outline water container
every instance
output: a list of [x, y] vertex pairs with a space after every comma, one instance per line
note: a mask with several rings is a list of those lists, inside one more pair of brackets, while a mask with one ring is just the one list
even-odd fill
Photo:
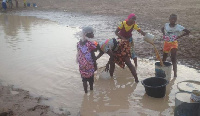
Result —
[[30, 3], [27, 3], [27, 6], [30, 7]]
[[146, 94], [149, 96], [157, 98], [161, 98], [165, 96], [166, 90], [166, 86], [168, 83], [169, 82], [165, 79], [158, 77], [151, 77], [149, 78], [144, 79], [141, 83], [142, 83], [142, 84], [145, 88]]
[[103, 71], [99, 74], [99, 78], [102, 79], [106, 80], [111, 78], [110, 74], [108, 73], [110, 72]]
[[143, 39], [145, 39], [143, 40], [149, 43], [154, 44], [154, 42], [155, 36], [149, 33], [146, 33]]
[[36, 3], [33, 3], [33, 7], [37, 7]]
[[185, 92], [177, 92], [175, 98], [175, 107], [174, 116], [200, 116], [200, 103], [196, 102], [194, 102], [190, 99], [191, 93]]
[[170, 81], [171, 77], [172, 64], [169, 62], [163, 62], [164, 66], [161, 66], [159, 61], [155, 63], [155, 75], [156, 77], [160, 77], [164, 78], [169, 81]]

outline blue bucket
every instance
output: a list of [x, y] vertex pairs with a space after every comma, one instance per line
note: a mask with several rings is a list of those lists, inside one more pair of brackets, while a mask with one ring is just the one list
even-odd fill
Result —
[[33, 3], [33, 7], [37, 7], [36, 3]]
[[160, 77], [164, 78], [169, 81], [171, 77], [172, 64], [169, 62], [163, 62], [164, 66], [162, 66], [161, 67], [160, 62], [156, 62], [155, 65], [155, 75], [156, 77]]
[[30, 7], [30, 3], [27, 3], [27, 6]]

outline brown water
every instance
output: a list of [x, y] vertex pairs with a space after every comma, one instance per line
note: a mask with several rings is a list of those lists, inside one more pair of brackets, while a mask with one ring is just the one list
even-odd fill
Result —
[[[107, 80], [100, 79], [99, 76], [100, 68], [95, 75], [95, 80], [94, 91], [87, 94], [84, 93], [78, 68], [78, 64], [75, 63], [76, 49], [76, 43], [79, 41], [75, 38], [75, 34], [80, 30], [77, 25], [73, 27], [69, 26], [67, 27], [62, 24], [48, 20], [29, 16], [21, 16], [10, 14], [0, 14], [0, 79], [2, 83], [14, 85], [15, 87], [27, 90], [34, 96], [41, 96], [49, 99], [42, 102], [45, 104], [50, 105], [53, 110], [59, 113], [70, 111], [72, 116], [73, 116], [80, 112], [81, 116], [158, 116], [162, 115], [165, 116], [173, 115], [173, 112], [175, 104], [175, 93], [178, 92], [177, 83], [184, 80], [199, 80], [200, 75], [197, 70], [182, 65], [178, 65], [178, 78], [171, 78], [171, 80], [167, 86], [166, 96], [163, 98], [153, 98], [146, 95], [144, 87], [141, 83], [136, 84], [130, 72], [127, 68], [123, 69], [117, 67], [115, 71], [114, 78]], [[155, 64], [154, 66], [155, 61], [144, 59], [139, 59], [138, 64], [139, 66], [137, 70], [139, 79], [141, 81], [146, 78], [154, 76]], [[108, 56], [104, 55], [98, 62], [98, 67], [104, 66], [108, 60]], [[90, 20], [86, 21], [82, 21], [89, 23]], [[99, 30], [103, 33], [105, 31]]]

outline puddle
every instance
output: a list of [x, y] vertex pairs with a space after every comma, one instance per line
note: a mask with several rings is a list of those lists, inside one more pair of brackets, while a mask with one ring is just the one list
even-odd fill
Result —
[[[4, 83], [14, 85], [15, 87], [24, 89], [30, 91], [31, 95], [36, 96], [42, 96], [49, 99], [42, 102], [45, 104], [50, 105], [53, 110], [60, 113], [66, 110], [70, 112], [72, 116], [76, 115], [80, 110], [81, 116], [97, 115], [104, 116], [108, 116], [112, 115], [119, 116], [125, 115], [130, 116], [142, 116], [151, 115], [158, 116], [162, 115], [164, 116], [173, 115], [173, 112], [175, 104], [175, 93], [179, 91], [177, 88], [177, 83], [184, 80], [195, 80], [200, 81], [199, 77], [200, 75], [198, 71], [192, 68], [189, 68], [183, 65], [178, 65], [178, 78], [172, 78], [169, 84], [167, 85], [166, 96], [163, 98], [158, 99], [150, 97], [145, 94], [145, 90], [141, 82], [144, 79], [155, 75], [155, 61], [146, 59], [138, 59], [138, 68], [137, 70], [140, 83], [136, 84], [128, 68], [123, 69], [116, 67], [114, 78], [105, 80], [99, 78], [99, 73], [97, 72], [95, 76], [94, 91], [84, 95], [84, 93], [78, 67], [75, 61], [76, 51], [76, 44], [78, 41], [75, 35], [83, 25], [87, 25], [89, 23], [97, 29], [97, 39], [100, 40], [114, 35], [113, 29], [109, 26], [115, 25], [108, 22], [109, 18], [105, 16], [97, 16], [89, 17], [81, 15], [67, 14], [59, 15], [53, 12], [38, 12], [31, 15], [38, 15], [39, 18], [24, 15], [30, 15], [26, 12], [23, 15], [19, 13], [13, 14], [0, 14], [0, 80]], [[103, 55], [98, 61], [99, 67], [103, 67], [108, 62], [108, 55]], [[50, 19], [42, 18], [42, 16], [46, 17]]]

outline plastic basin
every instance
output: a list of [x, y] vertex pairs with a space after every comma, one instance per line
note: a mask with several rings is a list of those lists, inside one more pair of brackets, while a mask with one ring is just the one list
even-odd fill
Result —
[[141, 82], [142, 84], [145, 88], [146, 94], [149, 96], [157, 98], [161, 98], [165, 96], [166, 90], [166, 85], [168, 84], [168, 80], [158, 77], [152, 77], [148, 78], [144, 80]]

